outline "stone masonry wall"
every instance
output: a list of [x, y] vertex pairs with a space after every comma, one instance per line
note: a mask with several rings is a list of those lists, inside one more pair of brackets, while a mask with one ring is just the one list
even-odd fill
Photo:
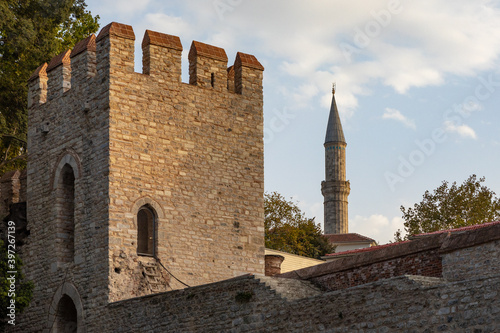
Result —
[[11, 204], [15, 203], [26, 202], [26, 171], [13, 170], [5, 173], [0, 179], [0, 219], [2, 219], [9, 214], [9, 209]]
[[313, 278], [310, 281], [330, 290], [338, 290], [361, 285], [366, 283], [403, 275], [417, 275], [431, 277], [442, 277], [442, 270], [441, 259], [436, 249], [428, 252], [422, 253], [422, 252], [374, 263], [369, 265], [342, 270], [334, 273]]
[[477, 275], [479, 271], [482, 276], [498, 275], [498, 267], [500, 267], [500, 240], [495, 241], [472, 247], [465, 248], [458, 251], [443, 254], [443, 265], [445, 268], [443, 271], [443, 277], [452, 281], [457, 281], [470, 278]]
[[[247, 273], [264, 274], [262, 65], [251, 55], [237, 53], [234, 68], [238, 92], [228, 90], [227, 61], [220, 53], [222, 49], [201, 43], [193, 43], [194, 51], [190, 52], [190, 61], [204, 70], [193, 71], [192, 85], [180, 82], [180, 55], [182, 46], [178, 37], [147, 31], [142, 45], [144, 74], [134, 72], [134, 34], [131, 26], [113, 23], [101, 29], [99, 36], [91, 36], [39, 67], [29, 80], [29, 113], [27, 186], [28, 218], [31, 234], [23, 251], [26, 275], [36, 283], [33, 300], [16, 328], [20, 332], [49, 331], [53, 326], [59, 301], [64, 294], [75, 304], [78, 318], [97, 323], [107, 302], [152, 293], [142, 269], [142, 263], [151, 264], [159, 260], [180, 280], [190, 285], [204, 284]], [[137, 255], [137, 212], [143, 206], [148, 206], [155, 214], [155, 258]], [[174, 289], [185, 287], [168, 275], [162, 282], [165, 288]]]
[[434, 235], [423, 239], [384, 246], [379, 249], [370, 250], [347, 257], [292, 272], [281, 274], [280, 277], [291, 278], [298, 278], [311, 281], [329, 290], [337, 290], [352, 287], [379, 280], [408, 274], [432, 277], [442, 277], [442, 262], [440, 250], [444, 235]]
[[382, 280], [345, 290], [316, 294], [311, 292], [309, 297], [285, 298], [267, 285], [250, 276], [197, 287], [113, 303], [109, 305], [100, 323], [88, 323], [87, 331], [116, 332], [271, 332], [481, 332], [496, 332], [500, 327], [500, 299], [498, 295], [500, 280], [499, 276], [452, 283], [447, 283], [439, 279], [405, 276]]
[[472, 232], [465, 232], [451, 235], [445, 239], [441, 251], [443, 266], [443, 277], [451, 281], [457, 281], [471, 278], [479, 274], [482, 276], [494, 276], [498, 274], [500, 265], [500, 223], [491, 223], [491, 225], [479, 229]]
[[[170, 73], [180, 73], [180, 40], [173, 36], [147, 31], [142, 45], [147, 54], [156, 54], [154, 58], [143, 60], [144, 67], [157, 70], [148, 75], [133, 72], [134, 36], [131, 31], [125, 36], [112, 35], [97, 37], [98, 43], [109, 43], [110, 83], [110, 143], [109, 208], [110, 219], [109, 250], [110, 297], [112, 301], [150, 293], [137, 287], [142, 278], [140, 262], [153, 262], [152, 258], [137, 256], [137, 211], [144, 203], [156, 211], [156, 255], [174, 276], [189, 285], [205, 284], [247, 273], [264, 274], [263, 211], [263, 158], [262, 69], [249, 62], [240, 63], [236, 70], [250, 70], [240, 79], [246, 82], [247, 88], [240, 93], [227, 90], [227, 58], [223, 49], [194, 41], [189, 55], [191, 84], [181, 83], [178, 76]], [[169, 287], [175, 289], [184, 287], [172, 279]]]
[[[153, 332], [171, 331], [176, 332], [272, 332], [482, 332], [497, 332], [500, 328], [500, 282], [498, 252], [500, 245], [498, 241], [500, 223], [482, 230], [460, 234], [439, 234], [404, 243], [406, 252], [414, 251], [418, 248], [426, 249], [419, 252], [421, 257], [426, 253], [436, 254], [438, 249], [445, 256], [456, 259], [462, 257], [458, 265], [456, 260], [443, 259], [445, 278], [405, 275], [379, 280], [336, 291], [325, 291], [325, 285], [321, 285], [323, 293], [303, 279], [293, 280], [284, 278], [247, 276], [208, 285], [112, 303], [107, 308], [109, 318], [124, 318], [119, 324], [107, 319], [103, 327], [108, 331], [133, 332], [143, 328]], [[324, 273], [336, 271], [330, 262], [316, 266]], [[371, 257], [386, 258], [394, 249]], [[362, 262], [351, 257], [352, 264]], [[452, 276], [452, 281], [446, 280], [447, 275]], [[455, 269], [460, 274], [450, 275]], [[291, 272], [295, 278], [299, 274]], [[489, 261], [485, 259], [492, 254]]]
[[[72, 295], [85, 310], [89, 320], [95, 320], [100, 314], [95, 310], [108, 303], [108, 255], [108, 236], [106, 230], [108, 226], [108, 193], [109, 157], [108, 146], [109, 108], [108, 75], [103, 68], [96, 72], [95, 65], [95, 36], [78, 43], [73, 52], [66, 51], [56, 57], [48, 64], [41, 65], [30, 79], [29, 86], [27, 193], [27, 216], [30, 233], [23, 251], [24, 270], [28, 279], [34, 280], [35, 288], [32, 302], [16, 326], [19, 332], [39, 332], [50, 328], [49, 316], [57, 306], [56, 294], [69, 286], [80, 292]], [[60, 260], [61, 246], [65, 245], [63, 240], [66, 234], [60, 232], [62, 221], [58, 221], [58, 213], [69, 198], [58, 197], [62, 179], [62, 169], [71, 167], [74, 177], [73, 250], [73, 258], [66, 262]]]
[[[247, 332], [470, 332], [492, 333], [500, 330], [500, 276], [498, 272], [498, 260], [492, 260], [490, 266], [478, 264], [475, 275], [469, 274], [464, 280], [451, 281], [441, 278], [406, 275], [384, 279], [337, 291], [320, 291], [307, 281], [282, 278], [245, 276], [210, 284], [110, 303], [101, 309], [101, 316], [96, 320], [90, 320], [87, 311], [82, 311], [78, 329], [89, 332]], [[498, 251], [499, 243], [494, 240], [498, 235], [495, 228], [489, 228], [489, 241], [467, 235], [468, 242], [461, 237], [437, 235], [430, 238], [439, 241], [442, 250], [450, 254], [467, 249], [478, 252], [487, 247]], [[481, 258], [468, 255], [461, 265], [465, 267], [482, 262]], [[454, 261], [445, 261], [444, 271], [453, 271]], [[430, 247], [431, 243], [428, 238], [416, 243]], [[329, 263], [319, 265], [328, 268]]]

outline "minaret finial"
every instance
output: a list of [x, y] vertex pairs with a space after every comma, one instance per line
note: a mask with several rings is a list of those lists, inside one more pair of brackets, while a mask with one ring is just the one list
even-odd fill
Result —
[[332, 94], [335, 94], [336, 87], [336, 83], [334, 81], [332, 84]]

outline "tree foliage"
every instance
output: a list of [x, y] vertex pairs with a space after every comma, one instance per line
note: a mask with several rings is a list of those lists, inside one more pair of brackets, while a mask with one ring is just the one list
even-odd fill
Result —
[[326, 254], [334, 252], [334, 248], [322, 234], [320, 226], [314, 222], [314, 218], [306, 218], [304, 214], [293, 201], [288, 201], [277, 192], [265, 193], [265, 246], [268, 248], [294, 254], [317, 258]]
[[54, 56], [67, 49], [71, 48], [78, 41], [99, 29], [98, 16], [93, 17], [86, 9], [85, 0], [1, 0], [0, 5], [0, 70], [0, 174], [12, 169], [24, 167], [26, 162], [27, 112], [27, 80], [39, 65], [50, 60]]
[[32, 282], [27, 280], [21, 270], [22, 264], [21, 260], [18, 256], [8, 252], [7, 249], [2, 240], [0, 240], [0, 329], [6, 325], [7, 325], [7, 321], [13, 319], [8, 316], [10, 312], [9, 306], [12, 307], [11, 300], [14, 300], [15, 311], [16, 315], [24, 310], [29, 304], [31, 299], [34, 286]]
[[[415, 204], [413, 208], [401, 206], [402, 216], [405, 221], [404, 226], [407, 236], [422, 233], [426, 233], [441, 230], [457, 228], [471, 225], [480, 224], [493, 221], [500, 218], [500, 199], [495, 197], [495, 193], [487, 187], [483, 185], [485, 178], [477, 179], [476, 175], [471, 175], [463, 184], [458, 185], [454, 181], [450, 187], [448, 181], [443, 181], [441, 185], [432, 192], [426, 191], [421, 202]], [[401, 232], [399, 229], [394, 236], [397, 241], [402, 240]]]

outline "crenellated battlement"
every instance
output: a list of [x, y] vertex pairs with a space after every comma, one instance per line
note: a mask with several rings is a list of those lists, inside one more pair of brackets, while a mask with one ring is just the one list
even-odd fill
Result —
[[[69, 302], [86, 312], [77, 325], [98, 321], [109, 303], [161, 291], [211, 283], [247, 273], [264, 274], [264, 182], [262, 66], [254, 56], [238, 52], [231, 66], [224, 49], [197, 41], [192, 42], [189, 51], [189, 82], [181, 82], [181, 71], [183, 46], [179, 37], [146, 29], [142, 41], [142, 73], [134, 72], [136, 36], [131, 26], [112, 22], [95, 35], [91, 35], [37, 68], [29, 80], [28, 139], [28, 161], [26, 179], [27, 220], [31, 221], [29, 238], [23, 251], [31, 256], [25, 260], [26, 273], [39, 285], [33, 299], [34, 307], [18, 332], [34, 331], [27, 326], [60, 331], [65, 319], [58, 320], [55, 312], [51, 312], [47, 321], [46, 309], [60, 310]], [[2, 185], [8, 193], [13, 192], [21, 182], [11, 177]]]
[[[29, 79], [29, 107], [33, 107], [57, 98], [70, 90], [79, 90], [86, 86], [94, 87], [104, 82], [101, 80], [93, 82], [96, 74], [111, 78], [126, 74], [140, 74], [134, 72], [135, 34], [131, 26], [114, 22], [102, 28], [97, 37], [92, 35], [76, 44], [73, 50], [67, 50], [56, 56], [47, 64], [40, 66]], [[192, 41], [188, 57], [189, 63], [189, 84], [195, 86], [221, 92], [230, 92], [250, 96], [254, 94], [262, 95], [262, 73], [264, 69], [255, 56], [238, 52], [233, 65], [228, 68], [228, 58], [224, 49], [197, 41]], [[181, 83], [181, 56], [183, 48], [179, 37], [149, 30], [145, 31], [142, 43], [142, 74], [159, 83]]]

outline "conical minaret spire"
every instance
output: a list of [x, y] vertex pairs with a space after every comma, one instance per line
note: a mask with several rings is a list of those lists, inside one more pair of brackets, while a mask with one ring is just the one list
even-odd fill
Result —
[[346, 178], [346, 172], [345, 153], [347, 144], [344, 135], [335, 98], [335, 84], [332, 90], [332, 99], [326, 134], [324, 146], [325, 148], [325, 181], [322, 182], [322, 193], [324, 197], [324, 230], [325, 234], [329, 234], [348, 233], [348, 196], [350, 192], [350, 185]]

